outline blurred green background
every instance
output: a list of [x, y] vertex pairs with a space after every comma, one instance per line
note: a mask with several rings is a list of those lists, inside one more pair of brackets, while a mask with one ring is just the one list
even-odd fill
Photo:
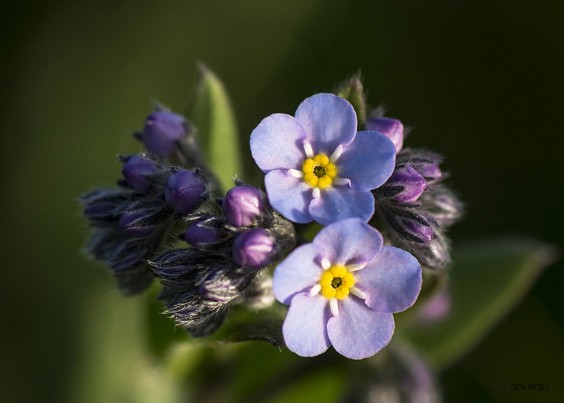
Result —
[[[76, 198], [91, 187], [112, 185], [120, 173], [116, 155], [142, 149], [129, 133], [141, 128], [155, 98], [180, 112], [185, 107], [196, 82], [197, 62], [204, 62], [222, 79], [230, 93], [244, 140], [262, 118], [274, 112], [292, 113], [303, 98], [329, 89], [361, 68], [372, 104], [386, 103], [390, 115], [416, 127], [407, 144], [436, 150], [447, 156], [445, 167], [453, 174], [450, 182], [468, 204], [467, 217], [451, 231], [455, 244], [470, 239], [512, 234], [530, 235], [562, 248], [564, 216], [561, 199], [564, 89], [564, 3], [557, 1], [338, 1], [334, 0], [236, 1], [100, 1], [92, 2], [20, 0], [0, 3], [0, 52], [2, 164], [2, 262], [0, 357], [0, 401], [13, 402], [109, 401], [101, 389], [117, 379], [115, 374], [134, 369], [137, 357], [118, 344], [99, 356], [95, 346], [110, 334], [124, 346], [143, 343], [143, 335], [135, 333], [116, 311], [135, 321], [135, 301], [120, 298], [102, 266], [86, 260], [79, 250], [88, 233]], [[519, 306], [491, 331], [488, 337], [461, 360], [440, 375], [446, 402], [564, 401], [563, 364], [564, 307], [561, 290], [564, 266], [562, 259], [548, 268]], [[549, 383], [550, 390], [541, 395], [501, 392], [495, 388], [500, 382]], [[103, 379], [88, 392], [76, 388], [88, 377]], [[85, 372], [83, 362], [99, 360], [100, 366]]]

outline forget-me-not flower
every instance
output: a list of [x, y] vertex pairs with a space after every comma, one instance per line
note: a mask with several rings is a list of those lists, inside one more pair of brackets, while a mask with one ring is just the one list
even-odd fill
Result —
[[343, 356], [353, 359], [361, 359], [374, 355], [390, 342], [394, 329], [393, 313], [405, 310], [415, 302], [422, 284], [422, 269], [418, 262], [410, 253], [392, 246], [383, 246], [382, 237], [379, 232], [359, 219], [355, 218], [337, 222], [323, 228], [311, 243], [298, 247], [276, 268], [273, 279], [273, 293], [277, 300], [290, 306], [283, 327], [284, 340], [290, 350], [301, 356], [316, 356], [326, 351], [331, 345]]
[[273, 114], [263, 120], [252, 132], [250, 142], [252, 155], [259, 167], [266, 173], [265, 186], [271, 205], [288, 219], [298, 223], [306, 223], [314, 220], [322, 224], [326, 224], [351, 217], [357, 217], [367, 222], [374, 213], [374, 198], [370, 191], [385, 183], [394, 170], [396, 150], [391, 140], [376, 131], [357, 131], [357, 117], [353, 107], [348, 101], [333, 94], [321, 93], [308, 98], [300, 104], [294, 116], [283, 114]]

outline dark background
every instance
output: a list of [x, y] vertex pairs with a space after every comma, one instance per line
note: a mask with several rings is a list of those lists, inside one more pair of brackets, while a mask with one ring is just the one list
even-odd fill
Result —
[[[113, 283], [102, 267], [84, 259], [79, 250], [87, 234], [77, 197], [91, 187], [113, 184], [120, 170], [115, 154], [141, 150], [129, 134], [140, 127], [155, 98], [177, 110], [183, 110], [196, 83], [197, 62], [204, 62], [222, 78], [232, 98], [243, 140], [262, 118], [274, 112], [292, 113], [303, 98], [329, 89], [361, 68], [372, 104], [386, 103], [390, 115], [416, 127], [407, 144], [436, 150], [447, 156], [445, 167], [453, 174], [450, 182], [468, 204], [467, 217], [451, 231], [455, 242], [499, 235], [529, 235], [561, 247], [564, 216], [561, 199], [564, 89], [564, 3], [557, 1], [322, 1], [296, 0], [274, 1], [147, 1], [48, 2], [32, 1], [5, 1], [0, 4], [1, 154], [2, 273], [1, 297], [0, 392], [9, 401], [63, 401], [69, 398], [82, 352], [83, 323], [95, 320], [104, 327], [104, 316], [90, 319], [84, 307], [98, 296], [115, 294]], [[561, 294], [564, 265], [561, 260], [547, 269], [522, 303], [467, 356], [441, 375], [446, 402], [557, 401], [564, 395], [562, 373], [564, 310]], [[549, 383], [550, 389], [541, 396], [496, 391], [499, 382]]]

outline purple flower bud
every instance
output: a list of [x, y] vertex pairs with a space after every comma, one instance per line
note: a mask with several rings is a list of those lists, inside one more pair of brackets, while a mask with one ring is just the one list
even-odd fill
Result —
[[120, 218], [119, 225], [122, 230], [133, 237], [142, 238], [148, 238], [154, 233], [154, 225], [152, 225], [150, 217], [153, 213], [152, 211], [140, 210], [136, 210], [134, 211], [126, 211]]
[[414, 254], [422, 265], [432, 268], [441, 269], [447, 266], [450, 262], [450, 255], [448, 241], [442, 237], [436, 236], [426, 247], [419, 250], [414, 249]]
[[419, 243], [427, 244], [431, 242], [433, 238], [434, 234], [433, 229], [426, 219], [420, 216], [415, 219], [408, 217], [397, 217], [397, 221], [401, 228], [403, 237], [411, 241]]
[[186, 137], [187, 133], [187, 120], [182, 116], [171, 112], [161, 111], [156, 111], [149, 115], [146, 120], [144, 129], [141, 138], [145, 146], [150, 153], [160, 157], [168, 157], [172, 155], [176, 149], [178, 140], [179, 141]]
[[262, 228], [257, 228], [245, 232], [239, 235], [235, 240], [233, 247], [233, 259], [238, 265], [252, 269], [257, 270], [267, 265], [271, 260], [274, 249], [275, 239]]
[[425, 162], [413, 165], [415, 169], [427, 182], [432, 183], [438, 181], [442, 176], [442, 172], [438, 164], [433, 162]]
[[366, 121], [365, 128], [368, 130], [372, 130], [380, 133], [386, 136], [391, 140], [394, 145], [396, 149], [396, 153], [402, 149], [404, 136], [404, 129], [403, 124], [399, 120], [391, 118], [383, 117], [377, 117], [375, 118], [371, 118]]
[[463, 206], [459, 199], [450, 191], [444, 188], [438, 188], [437, 190], [424, 195], [423, 199], [424, 205], [428, 212], [438, 224], [440, 226], [444, 228], [448, 227], [458, 220], [461, 216], [463, 211]]
[[227, 303], [240, 295], [241, 291], [247, 287], [252, 279], [252, 276], [244, 275], [231, 267], [229, 268], [221, 268], [211, 271], [198, 288], [199, 293], [204, 299], [215, 301], [222, 303]]
[[227, 235], [217, 224], [216, 222], [209, 218], [205, 217], [200, 219], [189, 226], [184, 235], [183, 239], [191, 245], [195, 247], [203, 247], [220, 243], [226, 239]]
[[227, 192], [222, 205], [223, 212], [230, 224], [236, 227], [250, 226], [254, 224], [257, 218], [261, 215], [264, 210], [264, 205], [261, 193], [258, 189], [251, 186], [241, 185], [232, 188]]
[[115, 209], [115, 204], [110, 200], [103, 200], [96, 203], [87, 204], [84, 208], [83, 212], [85, 217], [90, 220], [94, 221], [99, 219], [104, 220], [115, 218], [113, 212]]
[[153, 185], [147, 180], [147, 176], [157, 171], [156, 164], [149, 158], [139, 155], [135, 155], [125, 161], [122, 170], [122, 174], [125, 179], [126, 185], [140, 193], [146, 193], [150, 191]]
[[436, 182], [443, 177], [440, 167], [440, 165], [443, 159], [440, 155], [432, 152], [409, 149], [406, 149], [397, 155], [396, 162], [398, 166], [411, 166], [426, 180], [428, 184]]
[[117, 221], [124, 208], [125, 207], [129, 206], [129, 192], [122, 189], [98, 189], [87, 193], [82, 196], [81, 199], [84, 204], [84, 208], [83, 213], [86, 218], [94, 222], [110, 222]]
[[201, 204], [206, 188], [202, 179], [198, 174], [191, 170], [181, 170], [171, 174], [167, 181], [164, 192], [167, 204], [179, 214], [185, 215], [195, 210]]
[[385, 186], [401, 189], [398, 193], [389, 198], [398, 202], [405, 203], [410, 203], [415, 201], [419, 198], [426, 188], [426, 181], [412, 166], [406, 166], [396, 170], [391, 176]]

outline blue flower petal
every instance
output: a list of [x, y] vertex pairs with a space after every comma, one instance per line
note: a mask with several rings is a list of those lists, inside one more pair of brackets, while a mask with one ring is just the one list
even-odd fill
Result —
[[299, 106], [295, 114], [296, 119], [302, 124], [307, 133], [308, 139], [312, 146], [315, 153], [324, 153], [330, 156], [339, 144], [345, 145], [350, 143], [355, 136], [357, 128], [357, 120], [355, 111], [351, 104], [344, 99], [333, 94], [325, 93], [320, 93], [312, 96], [304, 100]]
[[251, 153], [256, 163], [260, 169], [266, 172], [276, 169], [301, 169], [301, 165], [305, 157], [303, 142], [307, 135], [305, 130], [301, 123], [291, 116], [286, 114], [274, 114], [262, 120], [260, 124], [251, 132], [250, 143]]
[[422, 269], [416, 258], [409, 253], [396, 247], [384, 246], [371, 262], [363, 269], [355, 272], [356, 286], [367, 294], [366, 304], [377, 311], [393, 313], [403, 311], [414, 304], [420, 291], [422, 283]]
[[327, 256], [324, 256], [333, 264], [350, 264], [367, 263], [373, 259], [382, 247], [383, 241], [381, 234], [376, 230], [356, 217], [331, 224], [322, 229], [313, 240], [313, 244], [326, 249]]
[[333, 187], [322, 190], [319, 198], [314, 198], [309, 207], [309, 212], [315, 221], [325, 225], [330, 223], [349, 218], [358, 217], [363, 221], [368, 222], [374, 213], [374, 196], [369, 192], [358, 192], [346, 187]]
[[338, 160], [339, 177], [347, 178], [351, 180], [351, 188], [358, 191], [366, 191], [374, 189], [385, 183], [394, 171], [396, 152], [395, 147], [389, 138], [379, 133], [372, 131], [362, 131], [357, 133], [356, 137], [352, 143], [345, 147], [342, 154]]
[[320, 264], [320, 259], [325, 255], [322, 248], [314, 244], [306, 244], [297, 248], [276, 267], [273, 277], [273, 293], [276, 299], [284, 304], [288, 305], [294, 296], [301, 292], [309, 292], [313, 286], [318, 283], [323, 270]]
[[280, 212], [283, 216], [292, 221], [298, 223], [306, 223], [314, 221], [308, 211], [308, 207], [312, 199], [312, 188], [301, 180], [292, 176], [288, 172], [281, 170], [275, 170], [269, 172], [265, 177], [265, 185], [269, 201], [273, 208]]
[[339, 311], [339, 315], [331, 318], [328, 323], [327, 328], [329, 338], [331, 343], [337, 352], [348, 358], [355, 359], [363, 359], [374, 355], [389, 343], [394, 332], [395, 325], [393, 315], [389, 313], [378, 312], [371, 309], [361, 300], [355, 297], [349, 297], [342, 300], [338, 301]]
[[282, 328], [285, 343], [288, 349], [301, 356], [306, 357], [316, 356], [326, 351], [330, 345], [327, 333], [326, 326], [330, 316], [327, 298], [319, 296], [310, 296], [307, 294], [297, 294], [292, 301]]

